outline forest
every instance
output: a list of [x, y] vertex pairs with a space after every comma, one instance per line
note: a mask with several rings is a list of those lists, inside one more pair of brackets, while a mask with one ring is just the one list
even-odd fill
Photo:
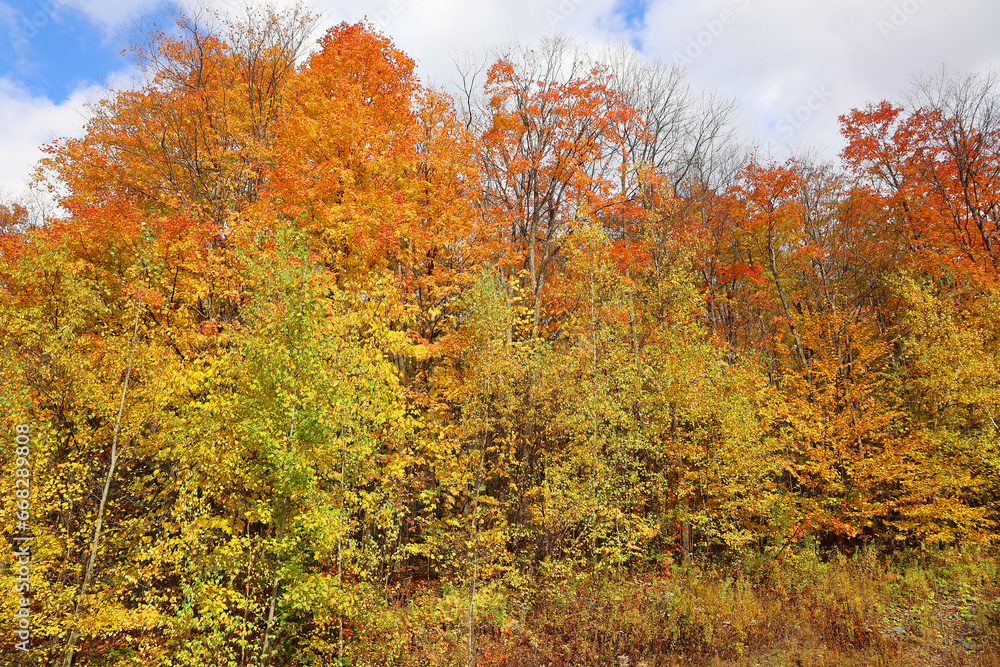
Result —
[[[740, 135], [733, 100], [693, 90], [678, 67], [647, 61], [629, 46], [595, 49], [558, 36], [459, 62], [454, 91], [422, 85], [411, 58], [368, 23], [339, 24], [313, 42], [316, 17], [301, 9], [248, 11], [241, 19], [180, 14], [176, 27], [152, 29], [130, 52], [144, 83], [94, 102], [83, 134], [46, 145], [33, 182], [59, 205], [47, 216], [14, 199], [0, 204], [0, 403], [4, 554], [0, 655], [12, 665], [290, 665], [813, 665], [1000, 664], [1000, 576], [996, 564], [1000, 486], [1000, 72], [941, 72], [901, 85], [900, 98], [844, 111], [839, 124], [846, 147], [833, 163], [808, 156], [778, 161]], [[930, 646], [945, 622], [955, 641]]]

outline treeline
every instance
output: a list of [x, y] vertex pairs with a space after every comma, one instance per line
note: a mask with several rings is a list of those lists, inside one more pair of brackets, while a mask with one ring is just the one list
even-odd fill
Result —
[[[148, 83], [94, 104], [84, 135], [48, 145], [36, 181], [58, 198], [62, 212], [36, 225], [17, 203], [0, 208], [0, 307], [5, 536], [31, 535], [31, 653], [37, 664], [250, 665], [385, 664], [385, 637], [406, 635], [378, 614], [402, 581], [440, 580], [464, 590], [471, 656], [493, 591], [580, 568], [651, 568], [664, 562], [711, 558], [742, 564], [781, 558], [806, 542], [847, 552], [866, 542], [886, 549], [993, 541], [1000, 516], [1000, 82], [994, 73], [927, 78], [899, 105], [886, 101], [840, 118], [848, 144], [838, 165], [762, 159], [736, 136], [732, 101], [692, 93], [679, 72], [623, 48], [593, 55], [560, 38], [467, 64], [454, 94], [421, 85], [410, 58], [367, 24], [338, 25], [310, 47], [315, 21], [306, 11], [253, 11], [236, 21], [180, 18], [178, 33], [154, 32], [133, 53]], [[18, 424], [30, 427], [30, 519], [21, 530], [13, 482]], [[14, 609], [18, 560], [8, 559], [0, 580]], [[0, 632], [14, 638], [17, 620], [4, 614]]]

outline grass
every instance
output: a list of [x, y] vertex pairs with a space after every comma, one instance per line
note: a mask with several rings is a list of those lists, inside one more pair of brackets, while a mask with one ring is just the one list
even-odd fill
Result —
[[[674, 667], [682, 665], [737, 666], [848, 665], [894, 667], [949, 665], [1000, 667], [1000, 588], [996, 555], [973, 550], [931, 551], [884, 557], [873, 549], [862, 549], [851, 556], [832, 554], [822, 557], [808, 548], [780, 560], [740, 566], [703, 564], [640, 572], [579, 571], [533, 582], [532, 591], [508, 587], [497, 581], [478, 592], [473, 665], [522, 667]], [[438, 584], [416, 588], [376, 614], [381, 632], [393, 627], [392, 655], [369, 655], [355, 664], [467, 666], [467, 590]]]

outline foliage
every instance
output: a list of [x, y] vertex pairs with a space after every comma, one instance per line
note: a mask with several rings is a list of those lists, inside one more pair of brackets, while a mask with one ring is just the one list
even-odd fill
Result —
[[[38, 664], [250, 665], [521, 664], [671, 664], [681, 654], [742, 665], [774, 643], [812, 645], [829, 665], [849, 645], [858, 659], [901, 648], [881, 623], [942, 590], [943, 564], [879, 562], [908, 549], [926, 559], [938, 549], [990, 549], [1000, 521], [1000, 412], [996, 80], [989, 75], [919, 82], [908, 107], [887, 102], [845, 114], [842, 166], [742, 159], [724, 138], [731, 107], [679, 109], [681, 79], [623, 53], [590, 55], [561, 38], [499, 54], [461, 102], [418, 81], [413, 60], [366, 23], [334, 26], [309, 50], [314, 17], [300, 9], [249, 11], [241, 20], [179, 18], [178, 32], [154, 30], [133, 52], [148, 80], [96, 103], [83, 135], [47, 146], [36, 179], [62, 206], [44, 220], [18, 201], [0, 205], [0, 423], [8, 436], [0, 461], [31, 481], [0, 508], [6, 538], [31, 532], [31, 658]], [[984, 604], [975, 621], [985, 643], [997, 641], [986, 573], [961, 571]], [[14, 606], [15, 559], [7, 557], [0, 578]], [[19, 424], [31, 429], [30, 457], [13, 440]], [[31, 505], [29, 525], [19, 525], [17, 500]]]

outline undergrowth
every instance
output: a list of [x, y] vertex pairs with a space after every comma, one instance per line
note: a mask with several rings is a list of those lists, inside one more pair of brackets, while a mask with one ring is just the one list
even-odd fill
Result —
[[[1000, 667], [1000, 589], [995, 555], [976, 551], [932, 551], [883, 557], [875, 549], [861, 549], [849, 556], [806, 549], [782, 558], [741, 565], [700, 563], [627, 573], [588, 568], [534, 580], [529, 589], [498, 581], [480, 587], [476, 594], [472, 664], [482, 667], [501, 665], [513, 667], [673, 667], [681, 665], [872, 665], [888, 667], [916, 665], [973, 665]], [[397, 589], [395, 601], [370, 613], [353, 646], [383, 647], [351, 655], [349, 665], [449, 666], [468, 665], [468, 589], [438, 582], [412, 582]]]

